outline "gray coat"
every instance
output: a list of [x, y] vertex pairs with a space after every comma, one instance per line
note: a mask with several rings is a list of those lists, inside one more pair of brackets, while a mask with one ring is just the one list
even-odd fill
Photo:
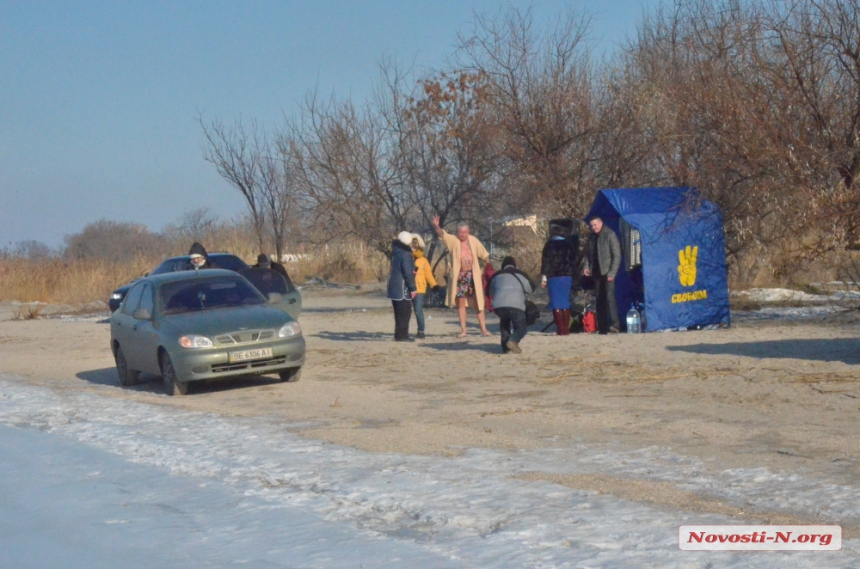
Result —
[[495, 274], [492, 279], [490, 284], [489, 293], [493, 300], [492, 304], [494, 308], [514, 308], [525, 311], [526, 294], [531, 294], [532, 287], [528, 278], [523, 275], [505, 271], [500, 271]]
[[587, 246], [585, 260], [585, 268], [594, 272], [591, 264], [594, 257], [594, 251], [596, 247], [600, 275], [615, 278], [620, 267], [622, 254], [620, 243], [614, 231], [605, 224], [599, 234], [591, 233]]

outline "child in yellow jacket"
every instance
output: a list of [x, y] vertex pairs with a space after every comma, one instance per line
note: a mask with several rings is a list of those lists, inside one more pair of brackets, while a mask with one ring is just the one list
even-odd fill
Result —
[[432, 288], [438, 286], [429, 262], [424, 255], [424, 242], [420, 235], [413, 234], [412, 244], [414, 263], [415, 278], [417, 293], [413, 300], [414, 311], [418, 325], [417, 338], [421, 339], [425, 338], [425, 323], [423, 307], [428, 285]]

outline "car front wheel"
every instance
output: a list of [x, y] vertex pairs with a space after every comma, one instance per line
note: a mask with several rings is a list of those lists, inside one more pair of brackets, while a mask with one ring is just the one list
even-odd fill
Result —
[[121, 346], [117, 345], [115, 352], [115, 360], [120, 383], [124, 387], [132, 386], [137, 384], [139, 380], [139, 372], [130, 369]]
[[296, 367], [280, 371], [279, 374], [281, 381], [286, 382], [296, 382], [300, 380], [301, 374], [301, 367]]
[[163, 353], [161, 359], [161, 368], [165, 392], [167, 396], [182, 395], [188, 394], [188, 383], [179, 381], [176, 375], [175, 369], [169, 356], [167, 353]]

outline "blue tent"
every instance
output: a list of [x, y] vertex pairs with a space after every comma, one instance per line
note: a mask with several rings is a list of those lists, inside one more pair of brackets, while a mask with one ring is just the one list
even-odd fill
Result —
[[722, 214], [716, 204], [701, 198], [697, 190], [689, 188], [642, 188], [638, 189], [605, 189], [599, 191], [587, 218], [598, 216], [622, 238], [619, 228], [621, 219], [639, 231], [641, 239], [641, 269], [626, 271], [626, 258], [616, 279], [616, 297], [621, 323], [634, 300], [644, 303], [648, 331], [696, 327], [729, 323], [729, 300]]

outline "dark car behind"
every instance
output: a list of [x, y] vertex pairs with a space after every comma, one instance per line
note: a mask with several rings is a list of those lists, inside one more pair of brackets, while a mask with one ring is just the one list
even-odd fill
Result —
[[[223, 252], [215, 252], [208, 255], [213, 268], [220, 268], [237, 272], [250, 268], [244, 261], [235, 255]], [[147, 275], [157, 275], [186, 270], [190, 270], [190, 257], [186, 255], [169, 258], [162, 262]], [[122, 302], [128, 292], [135, 281], [132, 282], [116, 289], [111, 295], [108, 302], [109, 308], [111, 312], [115, 312]]]

